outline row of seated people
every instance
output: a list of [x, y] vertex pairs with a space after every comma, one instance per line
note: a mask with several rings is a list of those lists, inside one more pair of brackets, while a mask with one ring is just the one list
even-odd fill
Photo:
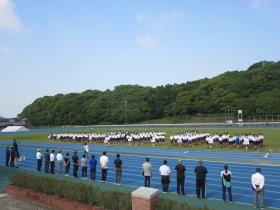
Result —
[[205, 140], [208, 145], [209, 143], [209, 145], [211, 149], [211, 145], [218, 144], [222, 147], [225, 144], [232, 145], [230, 146], [239, 148], [241, 146], [245, 147], [246, 149], [247, 150], [252, 147], [256, 149], [262, 147], [263, 145], [264, 140], [264, 136], [261, 134], [245, 134], [239, 135], [239, 134], [231, 136], [227, 134], [220, 135], [216, 134], [214, 135], [208, 135]]
[[48, 137], [49, 140], [58, 141], [68, 141], [77, 142], [98, 143], [112, 144], [133, 143], [144, 143], [148, 142], [155, 143], [164, 142], [166, 133], [164, 132], [157, 132], [153, 131], [147, 132], [131, 132], [121, 131], [119, 132], [97, 133], [59, 133], [57, 134], [51, 133]]
[[183, 145], [189, 145], [205, 143], [205, 142], [209, 145], [210, 149], [215, 145], [220, 145], [220, 147], [224, 147], [222, 146], [227, 145], [235, 146], [238, 148], [243, 145], [246, 149], [246, 151], [249, 147], [253, 147], [256, 149], [263, 146], [264, 137], [262, 134], [258, 134], [238, 135], [231, 136], [228, 134], [223, 134], [221, 135], [217, 134], [211, 135], [208, 133], [200, 133], [196, 131], [190, 131], [192, 132], [178, 133], [174, 134], [176, 135], [170, 136], [170, 138], [171, 144], [175, 144], [180, 146]]

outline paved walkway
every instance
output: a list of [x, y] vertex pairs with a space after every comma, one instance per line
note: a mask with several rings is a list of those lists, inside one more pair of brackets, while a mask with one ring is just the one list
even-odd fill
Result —
[[40, 205], [28, 202], [24, 200], [19, 199], [11, 196], [9, 196], [6, 194], [0, 194], [0, 202], [1, 204], [0, 209], [11, 210], [52, 210], [49, 208], [47, 208]]

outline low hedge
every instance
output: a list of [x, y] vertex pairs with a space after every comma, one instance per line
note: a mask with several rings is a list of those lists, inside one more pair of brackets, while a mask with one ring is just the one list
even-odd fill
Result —
[[63, 198], [74, 201], [98, 207], [105, 209], [116, 210], [131, 210], [131, 197], [130, 193], [118, 192], [107, 191], [103, 191], [98, 187], [88, 184], [81, 182], [76, 182], [67, 180], [57, 179], [52, 177], [32, 174], [32, 173], [17, 172], [11, 176], [11, 183], [16, 186], [29, 189], [36, 192], [39, 192], [57, 196]]
[[[109, 191], [100, 189], [100, 188], [93, 185], [82, 182], [71, 181], [66, 179], [60, 179], [53, 177], [47, 176], [26, 172], [15, 172], [11, 177], [11, 183], [16, 186], [29, 189], [36, 192], [39, 192], [57, 196], [63, 198], [74, 201], [102, 208], [102, 209], [117, 210], [132, 210], [131, 201], [131, 193], [127, 192]], [[155, 210], [209, 210], [207, 207], [201, 208], [194, 207], [187, 204], [179, 204], [174, 201], [169, 200], [161, 198]]]

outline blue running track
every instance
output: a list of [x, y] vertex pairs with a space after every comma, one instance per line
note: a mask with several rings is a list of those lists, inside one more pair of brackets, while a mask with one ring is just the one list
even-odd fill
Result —
[[[195, 178], [194, 169], [197, 163], [195, 158], [204, 157], [224, 159], [228, 160], [231, 159], [236, 161], [225, 162], [219, 161], [203, 161], [208, 170], [207, 181], [207, 195], [209, 199], [221, 199], [222, 195], [220, 173], [225, 163], [227, 162], [232, 173], [232, 181], [233, 201], [248, 204], [252, 204], [253, 197], [253, 193], [251, 189], [251, 174], [255, 172], [256, 167], [261, 167], [265, 178], [265, 206], [280, 209], [280, 155], [274, 154], [266, 160], [264, 154], [251, 152], [246, 153], [242, 152], [232, 152], [204, 151], [169, 149], [151, 148], [147, 148], [132, 146], [112, 146], [90, 145], [90, 154], [95, 154], [99, 161], [100, 153], [105, 150], [109, 152], [109, 167], [107, 180], [114, 183], [115, 175], [113, 161], [115, 157], [115, 153], [120, 153], [123, 161], [124, 170], [122, 176], [122, 184], [134, 186], [143, 186], [143, 178], [141, 174], [141, 167], [145, 157], [150, 157], [150, 161], [153, 167], [153, 174], [151, 187], [161, 189], [160, 178], [158, 169], [162, 163], [163, 159], [167, 159], [168, 163], [172, 170], [172, 174], [170, 188], [170, 192], [176, 192], [176, 172], [174, 169], [178, 161], [178, 157], [187, 157], [182, 161], [186, 167], [186, 175], [185, 190], [188, 195], [195, 195]], [[79, 158], [82, 154], [82, 145], [78, 144], [43, 142], [22, 142], [19, 144], [20, 154], [26, 156], [26, 160], [20, 163], [21, 168], [36, 170], [36, 148], [43, 148], [41, 153], [44, 153], [44, 148], [55, 149], [55, 150], [62, 149], [64, 156], [67, 151], [72, 156], [74, 150], [78, 150]], [[6, 141], [2, 140], [0, 144], [0, 163], [5, 165], [5, 149], [7, 145], [11, 145], [12, 141]], [[271, 161], [274, 165], [256, 164], [246, 163], [246, 160], [253, 160], [261, 162], [267, 160]], [[97, 179], [100, 180], [101, 171], [98, 166], [97, 175]], [[81, 176], [81, 169], [79, 169], [79, 176]], [[70, 172], [72, 173], [72, 167]]]

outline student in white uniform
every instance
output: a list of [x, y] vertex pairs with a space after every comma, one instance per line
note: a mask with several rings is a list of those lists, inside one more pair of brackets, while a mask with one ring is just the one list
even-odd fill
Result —
[[60, 176], [61, 174], [63, 160], [63, 157], [61, 153], [61, 150], [59, 150], [56, 156], [57, 164], [58, 168], [57, 171]]
[[165, 160], [164, 159], [163, 164], [159, 169], [160, 174], [161, 176], [161, 180], [163, 193], [164, 193], [168, 192], [170, 180], [171, 171], [169, 166], [167, 166], [167, 160]]
[[251, 180], [253, 192], [253, 207], [256, 208], [257, 208], [257, 206], [258, 196], [260, 199], [260, 208], [263, 209], [264, 209], [264, 187], [265, 179], [263, 175], [261, 174], [261, 170], [260, 168], [256, 168], [256, 173], [251, 176]]
[[42, 154], [40, 149], [37, 149], [36, 157], [37, 159], [37, 171], [40, 172], [41, 171], [42, 161]]

